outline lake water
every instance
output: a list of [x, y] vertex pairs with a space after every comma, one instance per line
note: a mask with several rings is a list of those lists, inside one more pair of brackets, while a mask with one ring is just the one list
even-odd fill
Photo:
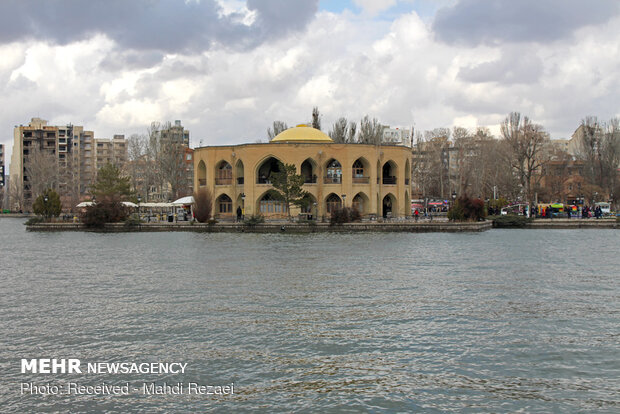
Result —
[[[136, 233], [118, 234], [26, 232], [21, 219], [0, 219], [1, 264], [0, 327], [0, 412], [177, 412], [181, 411], [262, 412], [620, 412], [620, 233], [616, 230], [496, 230], [473, 234], [246, 234]], [[131, 373], [34, 374], [21, 372], [21, 358], [79, 358], [84, 369], [89, 362], [187, 362], [185, 374]], [[43, 395], [22, 393], [22, 383], [65, 385], [71, 382], [87, 385], [128, 383], [136, 389], [127, 395]], [[144, 395], [136, 390], [142, 384], [169, 384], [234, 385], [233, 395]]]

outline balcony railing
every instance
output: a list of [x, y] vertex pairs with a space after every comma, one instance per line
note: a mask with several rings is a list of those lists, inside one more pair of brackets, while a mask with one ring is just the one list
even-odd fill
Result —
[[341, 182], [341, 177], [337, 176], [333, 177], [324, 177], [324, 183], [327, 184], [340, 184]]
[[215, 180], [215, 184], [218, 185], [230, 185], [232, 182], [232, 178], [216, 178]]
[[304, 184], [315, 184], [317, 183], [317, 179], [316, 175], [314, 175], [310, 177], [308, 176], [304, 177]]
[[257, 183], [260, 184], [271, 184], [270, 180], [268, 178], [264, 177], [258, 177], [257, 179]]
[[383, 177], [383, 184], [389, 184], [387, 185], [396, 184], [397, 180], [397, 177]]
[[356, 176], [352, 177], [352, 182], [355, 184], [368, 184], [370, 180], [370, 177], [354, 177]]
[[199, 186], [202, 187], [206, 186], [206, 179], [199, 179], [198, 182], [199, 182]]
[[244, 183], [244, 177], [237, 177], [237, 184], [239, 185], [243, 185]]

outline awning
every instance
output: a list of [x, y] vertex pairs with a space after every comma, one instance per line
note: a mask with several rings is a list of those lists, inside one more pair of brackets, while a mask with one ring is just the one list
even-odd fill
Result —
[[151, 208], [168, 208], [173, 207], [173, 204], [171, 203], [140, 203], [139, 205], [140, 207]]
[[195, 203], [194, 198], [193, 196], [185, 196], [187, 197], [183, 197], [171, 203], [174, 205], [186, 205], [193, 204]]

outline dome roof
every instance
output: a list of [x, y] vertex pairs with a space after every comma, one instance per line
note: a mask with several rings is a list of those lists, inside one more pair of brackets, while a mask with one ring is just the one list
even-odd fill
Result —
[[330, 137], [319, 130], [302, 124], [292, 128], [290, 128], [282, 132], [272, 139], [271, 142], [307, 142], [328, 143], [332, 143], [333, 141]]

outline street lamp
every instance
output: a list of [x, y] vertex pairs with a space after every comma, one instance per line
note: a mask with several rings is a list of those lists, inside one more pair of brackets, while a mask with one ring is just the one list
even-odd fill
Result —
[[315, 209], [315, 220], [318, 221], [318, 206], [316, 202], [314, 202], [313, 205]]
[[341, 195], [343, 203], [343, 208], [346, 207], [346, 201], [345, 203], [346, 195], [347, 194], [343, 194]]
[[47, 203], [49, 199], [47, 194], [45, 194], [44, 197], [44, 214], [47, 219], [49, 216], [48, 212]]
[[140, 219], [140, 209], [141, 197], [139, 194], [137, 197], [138, 205], [137, 209], [138, 215], [138, 219]]
[[242, 204], [242, 219], [244, 219], [245, 213], [245, 193], [243, 193], [241, 194]]

